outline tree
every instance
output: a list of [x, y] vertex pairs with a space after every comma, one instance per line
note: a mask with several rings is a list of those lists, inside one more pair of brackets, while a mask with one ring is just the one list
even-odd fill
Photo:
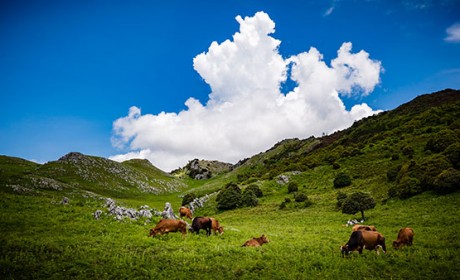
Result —
[[368, 210], [374, 208], [376, 204], [375, 200], [368, 194], [363, 192], [355, 192], [357, 193], [353, 193], [347, 198], [345, 200], [342, 207], [342, 213], [349, 214], [356, 214], [357, 212], [361, 212], [362, 218], [362, 220], [365, 220], [364, 214], [364, 210]]

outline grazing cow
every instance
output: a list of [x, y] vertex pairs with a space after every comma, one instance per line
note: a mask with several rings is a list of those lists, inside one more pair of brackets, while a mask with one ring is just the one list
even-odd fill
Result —
[[405, 245], [411, 246], [412, 244], [414, 233], [413, 229], [408, 227], [404, 228], [401, 228], [399, 231], [398, 235], [397, 240], [393, 241], [393, 248], [397, 249]]
[[253, 237], [253, 238], [245, 242], [242, 246], [243, 247], [257, 247], [261, 246], [265, 243], [269, 243], [270, 242], [267, 237], [263, 234], [262, 235], [262, 236], [258, 238]]
[[180, 207], [179, 210], [180, 218], [185, 217], [186, 217], [191, 220], [192, 220], [193, 216], [192, 218], [192, 213], [190, 209], [184, 206]]
[[212, 223], [212, 229], [215, 235], [216, 234], [218, 233], [223, 234], [224, 232], [224, 230], [222, 226], [220, 226], [220, 224], [218, 220], [214, 218], [210, 218]]
[[179, 220], [161, 219], [154, 228], [150, 229], [150, 232], [148, 237], [153, 236], [153, 237], [157, 235], [158, 234], [163, 235], [164, 233], [175, 232], [180, 231], [184, 237], [187, 231], [187, 226], [184, 220]]
[[358, 230], [364, 231], [362, 230], [367, 231], [377, 231], [376, 227], [375, 226], [359, 225], [357, 224], [352, 227], [352, 231], [360, 231]]
[[195, 217], [192, 222], [191, 230], [197, 234], [198, 234], [201, 229], [203, 229], [205, 230], [207, 235], [209, 236], [211, 234], [212, 222], [211, 218], [205, 217]]
[[342, 257], [349, 254], [351, 252], [357, 250], [361, 255], [363, 250], [363, 249], [374, 250], [379, 254], [378, 247], [382, 247], [383, 252], [386, 253], [385, 239], [383, 235], [378, 232], [374, 231], [362, 231], [358, 230], [353, 232], [352, 233], [347, 243], [343, 246], [341, 246]]

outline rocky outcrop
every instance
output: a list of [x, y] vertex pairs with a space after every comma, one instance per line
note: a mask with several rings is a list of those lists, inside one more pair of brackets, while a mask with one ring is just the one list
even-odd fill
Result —
[[198, 180], [208, 179], [216, 175], [228, 172], [233, 170], [233, 165], [229, 163], [225, 163], [217, 161], [213, 161], [193, 159], [184, 167], [173, 171], [171, 173], [177, 176], [185, 175], [191, 178]]

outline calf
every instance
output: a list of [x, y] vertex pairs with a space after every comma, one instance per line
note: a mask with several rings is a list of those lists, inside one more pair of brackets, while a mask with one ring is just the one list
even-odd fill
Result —
[[364, 249], [375, 250], [378, 255], [378, 247], [381, 247], [384, 253], [386, 253], [385, 239], [383, 235], [378, 232], [374, 231], [362, 231], [358, 230], [353, 232], [352, 233], [347, 243], [343, 246], [341, 246], [342, 257], [349, 254], [351, 252], [357, 250], [361, 255], [363, 250]]
[[149, 233], [148, 237], [152, 236], [153, 237], [157, 235], [158, 234], [162, 235], [166, 233], [180, 231], [184, 237], [187, 231], [186, 223], [182, 220], [179, 220], [161, 219], [154, 228], [150, 229], [150, 233]]
[[377, 230], [375, 226], [359, 225], [357, 224], [352, 227], [352, 231], [357, 231], [359, 230], [364, 231], [362, 230], [369, 231], [377, 231]]
[[192, 213], [190, 209], [184, 206], [183, 206], [179, 208], [179, 212], [180, 218], [185, 217], [186, 217], [191, 220], [192, 220], [193, 216], [192, 218]]
[[205, 217], [195, 217], [192, 222], [191, 230], [197, 234], [198, 234], [201, 229], [203, 229], [205, 230], [207, 235], [209, 236], [211, 234], [212, 222], [211, 218]]
[[218, 220], [213, 218], [210, 218], [212, 223], [211, 226], [214, 233], [215, 234], [219, 233], [222, 234], [224, 233], [224, 230], [222, 226], [220, 226], [220, 224]]
[[398, 249], [404, 245], [411, 246], [412, 244], [414, 233], [413, 229], [411, 228], [407, 227], [405, 228], [401, 228], [399, 231], [398, 235], [397, 240], [393, 241], [393, 248]]
[[262, 236], [258, 238], [253, 237], [253, 238], [245, 242], [242, 246], [243, 247], [257, 247], [261, 246], [265, 243], [269, 243], [270, 242], [267, 237], [263, 234], [262, 235]]

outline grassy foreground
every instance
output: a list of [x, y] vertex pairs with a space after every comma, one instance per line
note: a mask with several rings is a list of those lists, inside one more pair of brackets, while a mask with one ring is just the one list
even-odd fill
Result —
[[[330, 207], [319, 204], [303, 209], [278, 210], [278, 203], [271, 202], [268, 198], [255, 208], [245, 208], [218, 213], [211, 208], [200, 209], [201, 214], [209, 214], [219, 219], [225, 228], [225, 234], [221, 236], [188, 235], [184, 238], [178, 233], [152, 238], [147, 237], [148, 229], [156, 224], [157, 217], [151, 222], [126, 220], [121, 223], [106, 215], [97, 221], [91, 214], [97, 209], [102, 209], [103, 201], [93, 198], [84, 198], [79, 195], [69, 196], [71, 202], [67, 205], [59, 204], [63, 194], [51, 191], [48, 195], [36, 196], [2, 193], [0, 200], [0, 219], [2, 223], [0, 267], [0, 279], [7, 279], [188, 279], [362, 279], [370, 278], [393, 279], [460, 279], [460, 237], [458, 233], [460, 194], [437, 196], [427, 193], [405, 200], [390, 200], [384, 204], [379, 203], [375, 209], [367, 211], [368, 223], [376, 226], [387, 238], [388, 254], [378, 256], [373, 252], [365, 251], [360, 257], [357, 253], [345, 258], [341, 257], [339, 246], [348, 240], [352, 228], [343, 225], [349, 217]], [[396, 238], [399, 227], [410, 226], [415, 230], [414, 246], [397, 250], [391, 249], [391, 243]], [[265, 233], [271, 242], [259, 248], [240, 247], [248, 239]], [[180, 197], [170, 201], [175, 209], [179, 207]], [[154, 201], [139, 201], [137, 205], [154, 204]]]

